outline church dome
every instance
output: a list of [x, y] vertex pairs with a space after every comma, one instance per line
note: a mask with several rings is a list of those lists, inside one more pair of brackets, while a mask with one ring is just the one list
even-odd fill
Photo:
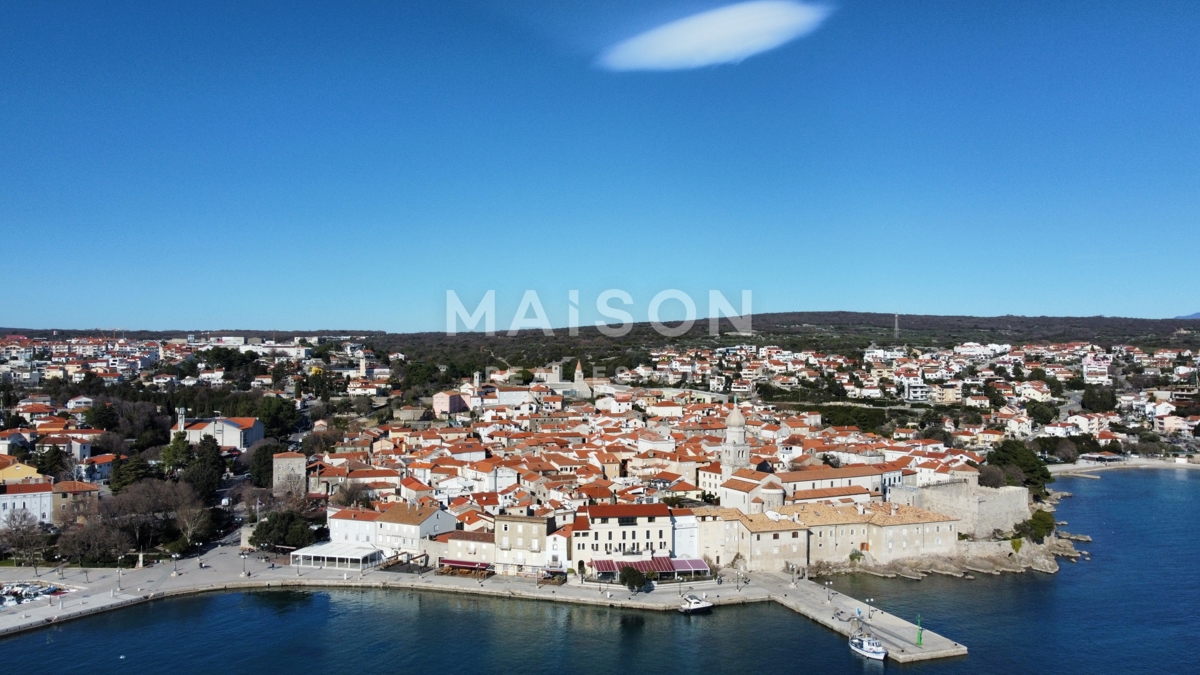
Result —
[[746, 424], [745, 418], [738, 407], [735, 406], [726, 419], [726, 428], [744, 428]]

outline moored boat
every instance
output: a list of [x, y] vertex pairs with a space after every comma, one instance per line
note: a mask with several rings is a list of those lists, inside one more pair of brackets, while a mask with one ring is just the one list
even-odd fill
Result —
[[854, 633], [849, 639], [849, 646], [854, 652], [871, 659], [878, 660], [884, 660], [887, 655], [887, 651], [878, 640], [868, 632], [860, 630]]
[[680, 613], [691, 614], [710, 611], [714, 604], [693, 594], [689, 594], [682, 599], [679, 609]]

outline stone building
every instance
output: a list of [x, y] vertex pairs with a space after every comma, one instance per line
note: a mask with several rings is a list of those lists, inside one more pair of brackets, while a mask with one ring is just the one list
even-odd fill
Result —
[[701, 507], [692, 510], [698, 523], [700, 555], [715, 567], [734, 567], [749, 572], [766, 571], [779, 572], [788, 570], [793, 565], [803, 569], [807, 564], [808, 528], [795, 517], [782, 515], [773, 511], [766, 513], [745, 513], [735, 508]]
[[307, 459], [304, 454], [296, 452], [285, 452], [273, 454], [273, 468], [272, 491], [275, 497], [296, 496], [304, 496], [307, 492], [307, 480], [306, 473]]
[[994, 488], [983, 487], [966, 480], [919, 486], [902, 485], [893, 487], [889, 495], [889, 501], [941, 513], [958, 519], [961, 523], [961, 531], [978, 539], [990, 538], [996, 531], [1010, 532], [1016, 524], [1026, 521], [1031, 517], [1028, 488], [1009, 486]]
[[499, 574], [517, 575], [536, 574], [546, 567], [547, 555], [547, 537], [553, 530], [553, 518], [519, 515], [500, 514], [495, 517], [495, 571]]
[[857, 551], [870, 563], [885, 564], [904, 559], [925, 556], [951, 557], [958, 553], [959, 521], [953, 517], [910, 506], [893, 503], [861, 503], [851, 506], [836, 506], [829, 504], [805, 503], [786, 505], [780, 510], [782, 516], [796, 519], [808, 528], [808, 564], [820, 562], [843, 564], [850, 562], [852, 552]]

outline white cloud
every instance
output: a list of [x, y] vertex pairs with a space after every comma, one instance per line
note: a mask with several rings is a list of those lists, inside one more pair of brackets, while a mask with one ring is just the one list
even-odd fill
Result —
[[598, 58], [598, 66], [617, 71], [642, 70], [679, 70], [726, 63], [737, 63], [751, 56], [773, 49], [816, 30], [831, 11], [828, 7], [786, 0], [757, 0], [735, 4], [704, 12], [668, 23], [609, 47]]

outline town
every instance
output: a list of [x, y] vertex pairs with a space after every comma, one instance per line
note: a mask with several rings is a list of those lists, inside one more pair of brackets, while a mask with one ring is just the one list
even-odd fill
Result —
[[[283, 342], [234, 336], [141, 340], [107, 337], [13, 337], [1, 341], [4, 415], [0, 443], [0, 509], [6, 553], [21, 564], [98, 563], [133, 556], [183, 556], [217, 533], [242, 523], [243, 547], [286, 552], [292, 565], [435, 569], [448, 574], [515, 575], [579, 583], [637, 572], [639, 582], [712, 576], [723, 569], [814, 574], [855, 570], [937, 570], [953, 563], [1055, 571], [1054, 554], [1078, 555], [1053, 546], [1051, 467], [1142, 459], [1190, 463], [1197, 421], [1194, 353], [1085, 343], [1026, 345], [964, 343], [951, 348], [871, 347], [856, 357], [745, 344], [714, 348], [653, 348], [650, 362], [604, 377], [563, 363], [480, 372], [430, 396], [406, 397], [398, 373], [412, 367], [402, 353], [380, 354], [354, 336], [312, 336]], [[821, 404], [790, 403], [816, 394]]]

